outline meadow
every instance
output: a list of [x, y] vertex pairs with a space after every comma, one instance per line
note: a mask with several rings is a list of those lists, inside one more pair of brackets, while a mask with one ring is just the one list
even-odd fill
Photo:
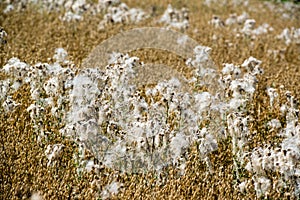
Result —
[[[207, 0], [159, 1], [107, 0], [15, 1], [3, 0], [0, 5], [0, 199], [300, 199], [300, 126], [299, 122], [300, 40], [300, 7], [299, 3], [272, 1]], [[145, 27], [160, 28], [144, 32], [138, 37], [115, 39], [112, 48], [127, 48], [132, 40], [135, 45], [144, 43], [153, 48], [139, 48], [126, 52], [109, 53], [110, 59], [104, 58], [98, 51], [104, 42], [121, 33], [128, 33], [132, 30], [146, 30]], [[163, 30], [160, 36], [165, 38], [151, 42], [144, 41], [153, 30]], [[192, 48], [186, 58], [184, 49], [189, 37], [199, 45]], [[180, 37], [175, 44], [170, 44], [173, 34]]]

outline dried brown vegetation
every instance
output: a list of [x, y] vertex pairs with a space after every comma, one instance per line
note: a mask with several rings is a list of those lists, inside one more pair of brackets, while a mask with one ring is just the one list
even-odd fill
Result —
[[[123, 185], [115, 199], [255, 199], [256, 195], [252, 185], [248, 185], [250, 193], [244, 194], [240, 193], [234, 185], [234, 178], [231, 148], [231, 142], [227, 140], [219, 144], [219, 149], [210, 156], [214, 170], [213, 174], [207, 173], [206, 165], [200, 160], [196, 149], [192, 148], [188, 155], [188, 161], [185, 175], [179, 176], [177, 171], [171, 168], [166, 169], [163, 176], [168, 177], [165, 181], [159, 178], [156, 173], [148, 172], [144, 174], [128, 174], [116, 173], [109, 169], [104, 168], [98, 173], [84, 173], [78, 176], [72, 155], [78, 150], [75, 143], [62, 137], [58, 131], [61, 125], [54, 121], [49, 117], [44, 117], [44, 128], [54, 133], [49, 139], [38, 144], [26, 109], [30, 103], [29, 90], [25, 84], [13, 97], [16, 101], [22, 103], [14, 112], [6, 114], [0, 109], [0, 199], [27, 199], [35, 192], [40, 192], [45, 199], [90, 199], [112, 181], [118, 181]], [[275, 117], [279, 117], [279, 112], [268, 110], [269, 100], [264, 91], [267, 86], [278, 87], [283, 84], [286, 88], [299, 97], [300, 44], [292, 44], [283, 53], [284, 57], [273, 57], [268, 54], [269, 49], [279, 50], [285, 48], [285, 44], [275, 37], [286, 27], [299, 27], [300, 12], [294, 14], [294, 18], [290, 20], [282, 19], [278, 13], [268, 10], [262, 2], [253, 2], [258, 10], [245, 10], [260, 24], [267, 22], [274, 28], [273, 32], [260, 36], [253, 40], [241, 37], [237, 38], [230, 28], [217, 29], [207, 24], [212, 15], [216, 14], [225, 19], [232, 13], [241, 14], [243, 10], [238, 7], [226, 7], [216, 6], [212, 8], [204, 6], [197, 1], [175, 1], [171, 3], [176, 7], [187, 6], [190, 10], [191, 25], [186, 33], [201, 44], [212, 48], [212, 59], [220, 68], [223, 63], [240, 63], [251, 55], [262, 61], [265, 72], [261, 78], [258, 90], [260, 95], [256, 96], [251, 106], [257, 109], [249, 109], [256, 122], [252, 129], [257, 131], [249, 145], [254, 147], [266, 141], [272, 142], [275, 136], [265, 131], [265, 122]], [[97, 26], [102, 16], [85, 16], [84, 21], [67, 23], [60, 21], [55, 13], [46, 14], [30, 9], [23, 12], [14, 12], [7, 14], [0, 13], [0, 25], [4, 27], [8, 35], [8, 44], [0, 49], [0, 66], [4, 65], [11, 57], [15, 56], [28, 63], [47, 62], [51, 61], [55, 48], [62, 47], [66, 49], [70, 57], [77, 67], [81, 67], [82, 60], [102, 41], [123, 30], [127, 30], [135, 27], [156, 26], [152, 19], [133, 25], [119, 25], [109, 26], [104, 32], [97, 32]], [[183, 73], [188, 73], [182, 66], [184, 61], [172, 54], [155, 50], [140, 50], [131, 53], [145, 62], [164, 63]], [[47, 160], [44, 154], [45, 145], [59, 143], [65, 145], [62, 155], [53, 167], [47, 167]], [[141, 7], [146, 10], [151, 10], [151, 6], [156, 6], [156, 11], [152, 17], [157, 18], [167, 6], [167, 2], [152, 0], [135, 2], [127, 0], [128, 6]], [[288, 198], [284, 192], [272, 191], [271, 199]], [[213, 34], [217, 35], [217, 40], [212, 39]]]

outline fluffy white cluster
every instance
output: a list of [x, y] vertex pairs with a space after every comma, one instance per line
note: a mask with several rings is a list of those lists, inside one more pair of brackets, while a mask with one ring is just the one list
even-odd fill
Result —
[[141, 9], [135, 8], [130, 8], [124, 3], [119, 3], [115, 2], [110, 4], [109, 4], [105, 10], [106, 14], [104, 15], [104, 19], [100, 22], [98, 27], [101, 31], [102, 30], [109, 24], [124, 23], [136, 23], [141, 21], [147, 18], [148, 17], [146, 13]]
[[180, 10], [178, 10], [172, 7], [170, 3], [162, 16], [158, 22], [166, 24], [169, 27], [175, 28], [181, 30], [186, 30], [189, 26], [189, 11], [188, 9], [184, 7]]
[[[210, 129], [217, 133], [217, 139], [224, 138], [230, 136], [232, 140], [233, 156], [237, 179], [239, 179], [239, 172], [240, 166], [243, 166], [245, 161], [244, 159], [247, 154], [247, 147], [248, 139], [251, 134], [248, 124], [252, 122], [252, 117], [247, 114], [247, 105], [251, 102], [258, 83], [257, 76], [262, 74], [261, 61], [251, 57], [247, 59], [239, 66], [232, 64], [224, 64], [218, 85], [215, 81], [218, 77], [216, 73], [211, 69], [205, 67], [207, 63], [205, 61], [210, 49], [197, 47], [195, 50], [197, 52], [198, 62], [192, 62], [192, 64], [200, 66], [196, 72], [194, 77], [200, 77], [206, 84], [213, 83], [214, 87], [217, 85], [222, 89], [215, 90], [214, 96], [208, 93], [202, 95], [205, 97], [206, 101], [199, 100], [198, 108], [202, 108], [201, 107], [209, 104], [210, 114], [213, 120], [210, 120]], [[215, 144], [211, 138], [209, 144], [206, 148], [206, 150], [213, 149]], [[210, 74], [209, 79], [205, 79], [205, 75]], [[212, 124], [213, 122], [217, 123], [217, 127]], [[209, 162], [207, 163], [210, 170]], [[200, 115], [204, 116], [202, 112]]]
[[278, 93], [276, 89], [271, 87], [269, 88], [267, 88], [267, 93], [270, 99], [270, 106], [273, 107], [275, 99], [276, 100], [278, 100], [278, 98], [277, 98], [279, 94]]
[[23, 76], [25, 72], [29, 67], [26, 63], [20, 62], [17, 58], [13, 58], [9, 60], [7, 65], [6, 65], [1, 69], [4, 73], [8, 74], [12, 74], [15, 76], [11, 79], [0, 80], [0, 84], [1, 88], [0, 89], [1, 93], [0, 94], [0, 100], [3, 101], [2, 106], [4, 109], [4, 111], [8, 113], [14, 110], [19, 104], [13, 100], [12, 96], [15, 91], [20, 87], [23, 81]]
[[[238, 16], [236, 13], [230, 14], [230, 15], [225, 21], [220, 18], [219, 16], [215, 15], [213, 15], [212, 19], [208, 22], [209, 24], [214, 26], [216, 28], [222, 28], [228, 26], [241, 25], [245, 23], [245, 21], [249, 19], [249, 15], [245, 12], [242, 13], [242, 14]], [[232, 30], [236, 31], [235, 29]]]
[[44, 0], [40, 1], [36, 0], [23, 0], [17, 1], [5, 0], [4, 3], [5, 5], [6, 3], [6, 7], [3, 12], [7, 13], [13, 10], [21, 11], [27, 8], [31, 5], [35, 5], [37, 8], [42, 9], [49, 12], [54, 11], [59, 11], [62, 9], [66, 10], [68, 12], [79, 14], [81, 14], [91, 7], [91, 4], [88, 3], [84, 0], [56, 0], [50, 1]]
[[[249, 138], [252, 134], [249, 127], [253, 120], [251, 116], [247, 112], [247, 106], [251, 102], [258, 83], [257, 76], [262, 74], [264, 72], [261, 68], [261, 61], [251, 57], [243, 62], [240, 66], [226, 63], [223, 68], [219, 80], [219, 84], [222, 90], [218, 90], [211, 107], [218, 109], [218, 117], [214, 117], [214, 119], [218, 124], [219, 127], [223, 127], [218, 131], [223, 134], [218, 135], [217, 139], [230, 137], [232, 142], [232, 148], [234, 168], [235, 176], [239, 181], [241, 177], [240, 172], [241, 167], [245, 165], [245, 159], [247, 156], [249, 150], [247, 146]], [[207, 150], [214, 147], [214, 144], [211, 139], [210, 145], [205, 149]], [[242, 191], [246, 186], [245, 181], [239, 186]], [[201, 105], [205, 105], [202, 102]]]
[[260, 67], [261, 61], [260, 61], [252, 57], [246, 59], [241, 66], [237, 66], [233, 64], [224, 64], [224, 68], [222, 70], [222, 75], [220, 78], [220, 84], [224, 90], [223, 111], [224, 115], [226, 116], [225, 120], [226, 124], [225, 137], [230, 136], [232, 141], [232, 147], [233, 159], [235, 174], [238, 180], [240, 179], [240, 167], [244, 165], [244, 157], [246, 156], [248, 139], [251, 134], [248, 124], [252, 122], [252, 117], [247, 114], [247, 106], [252, 100], [258, 82], [256, 77], [264, 72]]
[[[299, 167], [300, 149], [299, 139], [300, 135], [298, 102], [289, 92], [285, 92], [288, 103], [280, 106], [280, 110], [286, 119], [286, 123], [283, 129], [279, 119], [274, 119], [267, 123], [270, 132], [278, 132], [278, 136], [285, 138], [276, 148], [269, 145], [262, 147], [258, 147], [250, 151], [247, 146], [248, 140], [253, 133], [250, 132], [249, 124], [253, 118], [247, 114], [245, 107], [251, 100], [255, 91], [257, 80], [256, 76], [262, 73], [260, 66], [261, 61], [251, 57], [240, 66], [236, 66], [232, 64], [225, 64], [222, 71], [221, 84], [225, 90], [225, 98], [228, 99], [227, 121], [227, 133], [231, 136], [234, 159], [235, 174], [238, 180], [241, 180], [239, 171], [244, 165], [247, 170], [253, 174], [254, 187], [258, 197], [267, 196], [271, 188], [280, 190], [288, 184], [292, 184], [295, 189], [295, 195], [298, 196], [300, 191], [300, 171]], [[268, 88], [266, 91], [270, 98], [270, 106], [274, 108], [274, 104], [278, 105], [279, 94], [283, 94], [281, 86], [280, 92], [273, 88]], [[276, 172], [282, 175], [281, 185], [272, 185], [268, 172]], [[242, 182], [239, 186], [240, 190], [244, 191], [249, 180]]]
[[220, 78], [220, 82], [225, 91], [225, 97], [230, 98], [229, 103], [229, 108], [233, 110], [239, 110], [245, 108], [244, 106], [251, 100], [255, 91], [256, 86], [258, 82], [256, 76], [262, 74], [263, 72], [262, 68], [260, 67], [261, 61], [251, 57], [244, 61], [244, 63], [240, 66], [236, 66], [232, 64], [224, 64], [224, 67], [222, 71], [222, 77]]
[[[180, 83], [177, 79], [173, 79], [158, 83], [154, 88], [147, 88], [143, 96], [142, 91], [129, 84], [130, 80], [135, 77], [135, 69], [143, 65], [134, 57], [131, 58], [117, 53], [113, 63], [107, 66], [105, 72], [94, 70], [90, 73], [83, 74], [79, 73], [74, 79], [75, 84], [73, 89], [71, 102], [69, 122], [65, 131], [79, 136], [80, 140], [88, 146], [92, 146], [94, 152], [97, 152], [97, 157], [107, 166], [124, 171], [135, 171], [149, 169], [159, 170], [167, 164], [172, 163], [184, 168], [185, 158], [182, 156], [195, 138], [201, 140], [201, 145], [209, 147], [209, 150], [205, 150], [201, 147], [202, 154], [207, 157], [210, 152], [216, 149], [217, 145], [212, 135], [206, 134], [199, 137], [195, 137], [198, 130], [198, 122], [204, 119], [204, 113], [209, 112], [211, 98], [208, 93], [198, 94], [194, 96], [187, 93], [182, 93]], [[85, 87], [83, 83], [90, 85]], [[195, 104], [195, 100], [200, 102]]]
[[219, 17], [220, 16], [214, 15], [212, 19], [208, 22], [209, 24], [214, 26], [216, 28], [221, 28], [225, 26], [225, 25], [224, 21]]
[[6, 37], [7, 39], [7, 34], [5, 30], [1, 27], [0, 28], [0, 45], [6, 44], [7, 42]]
[[214, 67], [215, 65], [211, 59], [210, 58], [211, 47], [201, 46], [196, 46], [194, 49], [194, 58], [190, 58], [186, 60], [186, 65], [192, 68], [193, 68], [193, 76], [189, 82], [194, 84], [194, 87], [207, 87], [212, 94], [216, 94], [216, 91], [221, 87], [215, 85], [218, 85], [218, 74]]
[[70, 63], [70, 61], [66, 58], [68, 58], [68, 54], [66, 50], [62, 48], [57, 48], [56, 50], [55, 48], [55, 53], [53, 57], [53, 58], [57, 63], [66, 64]]
[[86, 13], [94, 14], [103, 13], [105, 14], [104, 19], [99, 25], [103, 25], [107, 23], [134, 22], [138, 22], [146, 18], [146, 14], [143, 10], [134, 8], [128, 8], [126, 4], [119, 1], [121, 0], [98, 0], [97, 4], [90, 1], [82, 0], [55, 0], [51, 1], [45, 0], [40, 1], [34, 0], [26, 0], [16, 1], [6, 0], [4, 3], [7, 5], [3, 12], [8, 13], [13, 10], [21, 11], [27, 8], [31, 4], [44, 11], [50, 12], [54, 11], [56, 12], [63, 11], [64, 15], [60, 16], [60, 20], [69, 22], [72, 21], [78, 21], [83, 19], [83, 15]]
[[[57, 117], [61, 123], [64, 119], [67, 107], [68, 91], [72, 86], [70, 81], [74, 78], [74, 71], [69, 68], [63, 68], [58, 62], [52, 63], [54, 64], [41, 63], [31, 66], [23, 62], [16, 58], [11, 58], [5, 66], [0, 70], [9, 77], [1, 82], [2, 89], [1, 97], [4, 101], [3, 105], [7, 112], [12, 112], [17, 105], [11, 98], [12, 94], [17, 91], [20, 86], [24, 84], [29, 84], [31, 97], [33, 102], [27, 109], [31, 117], [32, 122], [37, 134], [38, 141], [52, 133], [45, 132], [43, 124], [43, 116], [44, 118], [46, 108], [51, 108], [51, 112], [53, 116]], [[61, 49], [57, 49], [55, 59], [60, 58], [61, 62], [65, 63], [67, 61], [62, 59], [61, 54]]]
[[[231, 134], [233, 145], [233, 153], [236, 158], [234, 162], [236, 168], [240, 168], [244, 165], [247, 170], [253, 174], [252, 179], [258, 197], [264, 196], [267, 197], [271, 189], [278, 191], [289, 186], [294, 187], [295, 195], [298, 196], [300, 191], [299, 184], [299, 171], [300, 146], [299, 139], [300, 128], [298, 124], [299, 116], [298, 103], [289, 91], [285, 92], [287, 99], [287, 104], [279, 105], [278, 96], [283, 94], [283, 86], [281, 86], [279, 91], [273, 88], [268, 88], [266, 92], [270, 98], [270, 105], [273, 110], [275, 106], [279, 109], [286, 120], [284, 127], [278, 119], [273, 119], [267, 123], [268, 128], [270, 132], [278, 133], [278, 136], [284, 138], [281, 144], [266, 145], [250, 150], [247, 147], [247, 138], [251, 138], [248, 123], [249, 119], [251, 123], [251, 117], [245, 117], [245, 113], [231, 113], [228, 117], [227, 121], [228, 125], [228, 130]], [[272, 185], [270, 174], [275, 172], [281, 175], [281, 179], [277, 183]], [[246, 185], [250, 184], [251, 180], [244, 180], [239, 186], [240, 191], [245, 192], [246, 190]], [[237, 174], [237, 178], [241, 180], [238, 173]], [[233, 65], [228, 67], [229, 68], [233, 69]]]
[[228, 26], [236, 25], [237, 24], [241, 25], [245, 23], [244, 22], [248, 19], [249, 19], [249, 16], [247, 12], [246, 14], [245, 10], [241, 15], [238, 16], [236, 13], [230, 14], [230, 16], [225, 20], [225, 24]]
[[288, 29], [290, 28], [285, 28], [280, 35], [277, 36], [278, 39], [284, 40], [285, 44], [288, 45], [292, 43], [300, 44], [300, 28], [296, 29], [298, 28], [293, 27], [292, 28]]
[[256, 22], [254, 19], [247, 19], [244, 24], [244, 26], [242, 30], [240, 31], [243, 33], [248, 36], [251, 36], [253, 31], [254, 31], [255, 26]]
[[12, 97], [13, 96], [7, 96], [5, 100], [2, 104], [2, 108], [3, 107], [5, 112], [8, 113], [12, 110], [13, 110], [18, 106], [21, 104], [15, 102]]
[[258, 35], [265, 34], [273, 31], [274, 30], [269, 24], [265, 23], [257, 27], [256, 26], [256, 22], [254, 19], [250, 19], [248, 14], [245, 12], [238, 16], [235, 13], [230, 15], [225, 21], [225, 22], [218, 16], [214, 15], [213, 17], [208, 23], [216, 28], [231, 27], [238, 25], [243, 25], [243, 27], [239, 28], [233, 28], [234, 33], [235, 32], [240, 32], [236, 35], [239, 36], [241, 34], [247, 37], [255, 38]]
[[[79, 144], [80, 152], [76, 157], [79, 166], [88, 170], [100, 167], [95, 162], [86, 159], [86, 151], [88, 150], [94, 153], [99, 160], [107, 166], [124, 171], [135, 171], [151, 169], [159, 170], [170, 163], [184, 169], [186, 151], [191, 144], [197, 141], [199, 145], [199, 151], [202, 157], [208, 161], [208, 154], [217, 149], [217, 135], [213, 133], [214, 127], [209, 126], [203, 129], [199, 129], [199, 124], [207, 119], [214, 118], [218, 108], [213, 93], [203, 92], [191, 94], [183, 92], [180, 82], [175, 78], [161, 82], [153, 87], [142, 89], [130, 84], [130, 80], [136, 76], [136, 68], [143, 67], [138, 58], [120, 54], [115, 54], [113, 61], [104, 71], [97, 69], [84, 69], [73, 71], [71, 62], [67, 60], [67, 52], [59, 47], [55, 52], [53, 64], [41, 63], [31, 66], [14, 57], [0, 70], [7, 75], [7, 79], [1, 81], [1, 101], [5, 112], [13, 112], [18, 103], [13, 100], [11, 96], [22, 85], [27, 83], [30, 87], [30, 95], [33, 103], [26, 109], [31, 118], [38, 142], [46, 138], [52, 133], [45, 130], [43, 122], [48, 111], [63, 127], [61, 133], [74, 139]], [[196, 47], [195, 52], [195, 58], [189, 61], [190, 65], [195, 68], [196, 76], [213, 80], [216, 72], [209, 68], [209, 47]], [[50, 146], [46, 151], [50, 166], [59, 154], [61, 148], [58, 143], [56, 146]]]
[[256, 28], [255, 29], [256, 21], [253, 19], [247, 19], [244, 24], [244, 26], [242, 30], [241, 29], [241, 33], [245, 34], [246, 36], [250, 36], [255, 37], [255, 35], [258, 35], [265, 34], [274, 30], [269, 24], [265, 23]]
[[[280, 122], [276, 119], [271, 120], [268, 124], [272, 131], [276, 131], [278, 135], [284, 138], [282, 142], [275, 147], [268, 145], [262, 147], [258, 147], [253, 150], [250, 155], [248, 163], [245, 168], [254, 174], [253, 179], [257, 185], [259, 185], [256, 189], [258, 196], [265, 195], [272, 189], [279, 190], [290, 185], [294, 188], [295, 196], [299, 196], [300, 192], [300, 161], [299, 163], [300, 155], [300, 127], [298, 123], [299, 121], [299, 112], [297, 102], [293, 96], [288, 92], [286, 94], [288, 103], [283, 105], [281, 110], [285, 116], [286, 120], [286, 124], [282, 127]], [[273, 186], [269, 184], [271, 181], [269, 176], [268, 178], [268, 172], [276, 172], [281, 175], [281, 179], [279, 184]], [[261, 183], [259, 183], [261, 179], [266, 180]]]

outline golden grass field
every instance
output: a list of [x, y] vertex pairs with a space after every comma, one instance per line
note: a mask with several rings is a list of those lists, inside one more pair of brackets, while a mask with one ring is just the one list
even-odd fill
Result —
[[[104, 31], [97, 31], [98, 22], [103, 18], [101, 14], [94, 16], [84, 15], [84, 20], [77, 22], [62, 22], [55, 13], [40, 13], [33, 8], [29, 8], [21, 12], [0, 13], [0, 24], [8, 34], [7, 44], [0, 48], [0, 67], [4, 66], [11, 57], [17, 57], [22, 61], [32, 65], [38, 62], [51, 62], [55, 48], [62, 47], [69, 53], [69, 60], [73, 61], [77, 68], [84, 67], [80, 64], [96, 46], [106, 39], [123, 30], [128, 30], [135, 27], [158, 26], [153, 19], [159, 19], [169, 2], [176, 8], [187, 7], [190, 11], [190, 27], [185, 33], [201, 44], [212, 48], [211, 58], [221, 70], [222, 63], [240, 64], [248, 57], [252, 56], [262, 61], [263, 75], [259, 77], [259, 85], [249, 108], [249, 113], [255, 118], [250, 130], [256, 133], [248, 144], [250, 149], [265, 143], [272, 144], [281, 140], [275, 133], [266, 131], [265, 122], [273, 118], [282, 119], [278, 109], [269, 109], [269, 99], [265, 91], [268, 86], [276, 88], [283, 84], [296, 98], [300, 96], [300, 89], [299, 85], [300, 77], [300, 45], [295, 43], [286, 46], [283, 41], [276, 38], [286, 26], [300, 28], [300, 10], [292, 10], [293, 19], [282, 19], [281, 13], [273, 12], [261, 1], [250, 1], [252, 10], [241, 6], [216, 6], [208, 7], [196, 0], [170, 1], [147, 0], [143, 1], [123, 0], [130, 7], [139, 7], [150, 13], [154, 5], [156, 10], [150, 18], [136, 24], [124, 25], [120, 24], [108, 26]], [[201, 161], [195, 147], [191, 147], [188, 154], [188, 159], [185, 174], [181, 177], [174, 168], [170, 167], [163, 172], [168, 178], [165, 183], [160, 183], [156, 173], [134, 174], [120, 173], [105, 167], [98, 173], [91, 172], [78, 176], [72, 155], [79, 150], [76, 143], [61, 136], [58, 131], [62, 125], [50, 116], [45, 116], [43, 123], [44, 129], [56, 133], [42, 143], [38, 143], [33, 135], [33, 128], [26, 108], [32, 103], [30, 97], [29, 90], [25, 83], [12, 97], [22, 105], [11, 113], [6, 113], [0, 108], [0, 199], [29, 199], [33, 193], [39, 192], [44, 199], [94, 199], [98, 189], [102, 191], [105, 186], [113, 180], [123, 184], [117, 195], [111, 197], [111, 199], [257, 199], [253, 184], [247, 185], [247, 193], [242, 193], [237, 189], [233, 170], [232, 149], [230, 138], [221, 142], [217, 151], [213, 152], [210, 157], [215, 172], [207, 173], [206, 165]], [[242, 14], [243, 10], [247, 12], [251, 18], [255, 19], [257, 24], [269, 23], [275, 31], [257, 37], [253, 40], [241, 37], [237, 38], [230, 27], [216, 28], [207, 24], [214, 14], [225, 20], [232, 13]], [[186, 73], [185, 69], [181, 67], [185, 61], [171, 53], [152, 49], [150, 50], [140, 50], [130, 53], [145, 62], [163, 63], [173, 67], [181, 73]], [[60, 143], [65, 145], [62, 155], [54, 167], [47, 167], [47, 159], [44, 153], [46, 145]], [[293, 199], [292, 188], [288, 187], [280, 191], [271, 189], [268, 199]], [[284, 49], [282, 57], [278, 56], [273, 56], [268, 53], [269, 49], [276, 50]], [[250, 177], [251, 173], [244, 171], [243, 176]], [[275, 178], [279, 175], [275, 173], [269, 176]], [[217, 35], [219, 39], [212, 39], [213, 34]], [[0, 79], [4, 79], [5, 75], [0, 73]], [[5, 8], [0, 2], [0, 11]], [[279, 100], [285, 102], [283, 97]]]

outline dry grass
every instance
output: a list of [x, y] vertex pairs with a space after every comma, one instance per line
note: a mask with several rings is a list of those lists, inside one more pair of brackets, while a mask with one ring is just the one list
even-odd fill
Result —
[[[206, 165], [199, 160], [197, 151], [192, 148], [189, 153], [189, 159], [184, 176], [179, 176], [173, 168], [166, 169], [165, 174], [168, 178], [165, 183], [160, 180], [155, 173], [135, 174], [116, 174], [110, 170], [105, 168], [98, 174], [92, 173], [85, 173], [81, 176], [77, 175], [75, 166], [72, 156], [77, 150], [76, 144], [63, 138], [58, 131], [61, 125], [49, 118], [45, 117], [44, 128], [54, 133], [48, 140], [38, 144], [34, 135], [29, 116], [26, 111], [26, 107], [30, 104], [29, 91], [26, 85], [14, 95], [14, 99], [23, 104], [11, 114], [6, 114], [0, 109], [0, 199], [25, 199], [30, 197], [33, 192], [40, 191], [46, 199], [74, 199], [77, 195], [77, 199], [91, 199], [94, 191], [90, 180], [98, 179], [100, 192], [107, 183], [116, 180], [124, 184], [116, 199], [123, 199], [256, 199], [255, 190], [249, 186], [249, 191], [246, 195], [239, 192], [234, 186], [234, 177], [231, 152], [231, 142], [227, 140], [221, 143], [218, 150], [210, 156], [215, 170], [213, 174], [206, 173]], [[264, 126], [266, 121], [275, 117], [278, 113], [269, 111], [268, 106], [269, 101], [264, 91], [268, 85], [276, 87], [282, 84], [289, 90], [299, 97], [299, 87], [300, 45], [292, 44], [286, 51], [283, 59], [270, 57], [267, 52], [268, 49], [280, 49], [284, 47], [284, 43], [275, 38], [284, 28], [293, 26], [299, 28], [300, 12], [294, 13], [296, 17], [292, 20], [283, 20], [275, 13], [270, 11], [265, 12], [260, 9], [256, 11], [247, 10], [250, 16], [256, 19], [257, 24], [268, 23], [275, 29], [272, 33], [261, 36], [254, 40], [254, 46], [250, 47], [250, 40], [243, 38], [236, 38], [233, 32], [229, 29], [216, 29], [206, 24], [215, 13], [225, 20], [232, 13], [242, 14], [242, 10], [238, 7], [221, 8], [217, 6], [212, 9], [204, 6], [195, 0], [191, 1], [175, 1], [171, 3], [176, 7], [187, 6], [191, 12], [191, 27], [186, 33], [191, 37], [197, 40], [200, 44], [212, 47], [212, 58], [219, 67], [223, 62], [240, 63], [251, 55], [262, 61], [265, 72], [260, 81], [259, 92], [262, 95], [256, 96], [250, 111], [257, 123], [252, 128], [259, 133], [253, 137], [250, 147], [253, 147], [271, 139], [275, 135], [267, 135]], [[62, 47], [66, 49], [70, 57], [77, 67], [81, 67], [81, 62], [91, 51], [99, 43], [122, 30], [126, 30], [135, 27], [151, 26], [155, 25], [151, 19], [136, 25], [119, 25], [108, 27], [105, 32], [97, 32], [97, 26], [102, 16], [86, 16], [84, 21], [73, 23], [61, 22], [55, 14], [40, 14], [31, 9], [20, 13], [0, 14], [0, 25], [4, 27], [9, 36], [7, 45], [0, 49], [0, 66], [4, 65], [11, 57], [15, 56], [28, 63], [45, 62], [51, 61], [55, 48]], [[174, 55], [155, 50], [134, 51], [132, 54], [141, 58], [145, 62], [164, 63], [185, 74], [185, 69], [181, 69], [183, 61]], [[44, 153], [45, 145], [61, 143], [66, 146], [60, 159], [54, 167], [49, 168]], [[167, 2], [152, 0], [136, 2], [130, 0], [126, 1], [129, 6], [138, 6], [150, 11], [150, 5], [154, 5], [158, 8], [154, 16], [159, 16], [166, 7]], [[284, 193], [273, 191], [271, 195], [271, 199], [287, 198]], [[217, 41], [212, 40], [213, 33], [219, 36]], [[254, 2], [255, 6], [264, 5], [260, 2]], [[232, 43], [232, 47], [228, 47], [228, 40]], [[197, 33], [193, 29], [198, 29]], [[248, 175], [245, 171], [244, 176]]]

